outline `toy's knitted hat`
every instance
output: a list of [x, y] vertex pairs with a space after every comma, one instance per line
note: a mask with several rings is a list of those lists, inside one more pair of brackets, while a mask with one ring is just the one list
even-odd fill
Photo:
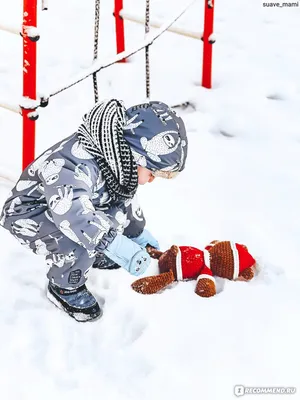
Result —
[[[246, 246], [230, 241], [212, 241], [205, 249], [205, 264], [212, 270], [213, 275], [231, 280], [235, 280], [239, 277], [241, 277], [245, 280], [249, 280], [253, 278], [254, 274], [251, 267], [255, 265], [256, 261], [249, 252]], [[206, 252], [207, 250], [209, 255], [208, 257]]]

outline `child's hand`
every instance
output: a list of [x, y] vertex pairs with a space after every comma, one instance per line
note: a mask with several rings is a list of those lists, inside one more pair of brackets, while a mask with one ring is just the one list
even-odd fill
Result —
[[118, 234], [115, 238], [110, 244], [103, 252], [104, 254], [116, 263], [127, 270], [131, 274], [137, 276], [143, 274], [146, 270], [150, 264], [151, 260], [149, 255], [146, 250], [141, 247], [137, 244], [123, 235]]
[[138, 237], [130, 239], [142, 247], [144, 247], [144, 248], [149, 244], [150, 246], [159, 250], [160, 248], [158, 241], [157, 241], [147, 229], [144, 229], [143, 231]]

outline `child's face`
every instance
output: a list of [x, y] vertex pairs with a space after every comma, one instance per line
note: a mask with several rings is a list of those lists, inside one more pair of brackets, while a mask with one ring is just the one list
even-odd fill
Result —
[[138, 184], [143, 185], [147, 183], [152, 183], [155, 178], [150, 170], [144, 167], [138, 166]]

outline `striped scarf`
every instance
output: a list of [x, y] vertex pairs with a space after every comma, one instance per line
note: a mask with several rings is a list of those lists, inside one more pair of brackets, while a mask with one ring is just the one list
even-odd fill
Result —
[[117, 100], [114, 99], [96, 103], [89, 113], [84, 116], [83, 122], [78, 129], [78, 139], [87, 151], [94, 156], [106, 182], [107, 190], [113, 201], [124, 200], [132, 198], [137, 190], [138, 182], [137, 166], [134, 160], [132, 152], [128, 143], [123, 136], [123, 128], [126, 122], [125, 115], [125, 109], [122, 103]]

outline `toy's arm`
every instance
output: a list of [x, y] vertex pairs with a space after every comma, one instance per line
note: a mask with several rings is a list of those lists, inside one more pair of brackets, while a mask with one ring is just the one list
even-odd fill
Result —
[[254, 275], [254, 270], [255, 266], [253, 266], [248, 268], [247, 268], [241, 273], [237, 279], [239, 281], [248, 281], [252, 279], [253, 279]]
[[[139, 293], [144, 294], [154, 294], [162, 290], [175, 281], [174, 273], [170, 270], [170, 271], [165, 272], [158, 275], [141, 278], [132, 283], [131, 288]], [[147, 246], [146, 249], [151, 258], [158, 260], [163, 253], [163, 252], [156, 249], [150, 246]]]
[[210, 297], [215, 295], [216, 293], [215, 279], [212, 275], [212, 271], [206, 266], [204, 266], [201, 271], [200, 275], [198, 276], [197, 281], [195, 292], [198, 295], [202, 297]]
[[159, 260], [158, 259], [160, 258], [163, 253], [162, 251], [158, 250], [155, 248], [149, 245], [148, 246], [147, 244], [146, 249], [151, 258]]
[[141, 278], [132, 283], [132, 288], [137, 292], [143, 294], [154, 294], [164, 289], [169, 285], [175, 281], [174, 275], [172, 271], [170, 269], [170, 271], [160, 274], [161, 275], [152, 276]]

